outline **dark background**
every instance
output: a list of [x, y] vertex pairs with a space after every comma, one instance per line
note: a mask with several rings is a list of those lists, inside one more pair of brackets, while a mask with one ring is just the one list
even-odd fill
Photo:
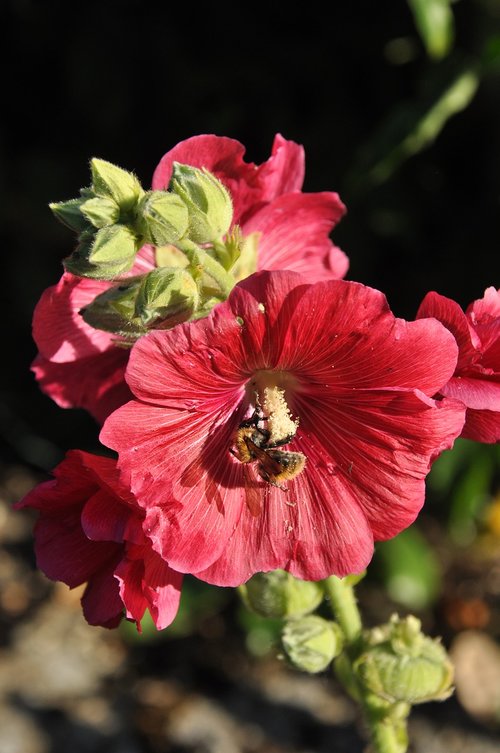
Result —
[[[306, 3], [298, 14], [279, 4], [240, 6], [241, 14], [165, 3], [156, 11], [150, 3], [118, 2], [76, 4], [12, 0], [4, 4], [4, 41], [2, 141], [2, 295], [7, 357], [1, 372], [2, 435], [7, 456], [49, 468], [69, 446], [94, 446], [96, 432], [92, 420], [79, 411], [61, 411], [39, 392], [28, 369], [35, 352], [30, 333], [31, 312], [42, 291], [60, 278], [61, 260], [72, 250], [73, 236], [51, 216], [47, 203], [73, 197], [89, 181], [88, 160], [96, 155], [136, 172], [146, 187], [161, 156], [179, 141], [197, 133], [214, 133], [238, 139], [247, 146], [247, 159], [260, 163], [268, 157], [275, 132], [306, 146], [306, 191], [338, 190], [349, 210], [333, 237], [352, 260], [348, 277], [384, 290], [396, 315], [412, 318], [424, 294], [433, 288], [466, 306], [490, 285], [499, 286], [500, 190], [500, 73], [489, 69], [469, 107], [448, 121], [433, 145], [409, 159], [379, 186], [364, 180], [362, 154], [374, 157], [374, 137], [382, 124], [395, 122], [397, 108], [414, 107], [439, 80], [465, 63], [483, 58], [485, 46], [500, 32], [500, 3], [490, 0], [454, 3], [456, 32], [454, 48], [444, 61], [435, 62], [428, 58], [407, 5], [400, 0], [380, 3], [358, 1], [331, 5], [332, 18], [327, 20], [320, 4]], [[405, 62], [395, 62], [391, 46], [402, 38]]]

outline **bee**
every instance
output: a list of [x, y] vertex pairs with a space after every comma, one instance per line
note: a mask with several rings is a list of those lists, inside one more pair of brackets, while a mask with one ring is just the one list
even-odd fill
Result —
[[276, 449], [260, 447], [247, 437], [244, 440], [247, 447], [248, 453], [251, 457], [250, 462], [254, 460], [258, 462], [257, 470], [262, 479], [286, 492], [288, 490], [280, 482], [291, 480], [301, 473], [305, 467], [306, 457], [303, 453], [286, 451]]
[[244, 464], [257, 462], [257, 472], [263, 480], [282, 490], [287, 491], [281, 482], [293, 479], [303, 471], [306, 463], [306, 456], [299, 452], [293, 452], [276, 449], [276, 447], [288, 444], [293, 437], [288, 435], [272, 442], [268, 441], [271, 433], [260, 424], [266, 420], [257, 407], [252, 416], [240, 424], [234, 436], [234, 443], [236, 450], [231, 449], [231, 453]]

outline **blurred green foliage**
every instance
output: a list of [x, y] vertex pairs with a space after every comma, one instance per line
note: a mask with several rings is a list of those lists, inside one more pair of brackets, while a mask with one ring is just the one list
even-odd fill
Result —
[[380, 569], [382, 581], [389, 597], [395, 602], [411, 610], [420, 610], [431, 605], [439, 595], [441, 587], [441, 570], [439, 561], [433, 549], [415, 525], [400, 534], [395, 538], [377, 545], [375, 561]]
[[391, 540], [377, 544], [374, 564], [382, 583], [391, 599], [409, 609], [420, 610], [433, 604], [442, 594], [442, 563], [435, 549], [435, 539], [430, 539], [426, 531], [431, 516], [439, 525], [439, 540], [441, 549], [445, 551], [481, 546], [488, 511], [500, 490], [500, 446], [479, 444], [471, 441], [458, 439], [453, 449], [442, 454], [435, 462], [427, 481], [427, 501], [424, 509], [425, 517], [419, 519], [408, 529]]
[[415, 23], [426, 48], [427, 53], [431, 58], [440, 59], [447, 55], [452, 46], [454, 38], [454, 19], [452, 9], [452, 0], [407, 0], [414, 16]]

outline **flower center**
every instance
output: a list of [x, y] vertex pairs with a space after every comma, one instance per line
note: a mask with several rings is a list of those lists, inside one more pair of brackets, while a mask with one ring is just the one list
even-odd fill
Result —
[[254, 394], [248, 396], [252, 398], [256, 408], [260, 410], [266, 421], [266, 428], [269, 435], [268, 446], [275, 446], [287, 444], [292, 440], [296, 433], [299, 423], [298, 417], [293, 419], [288, 403], [295, 380], [291, 375], [285, 372], [267, 371], [263, 370], [255, 373], [247, 389]]
[[288, 488], [282, 484], [297, 477], [304, 469], [306, 462], [306, 456], [300, 452], [291, 452], [280, 448], [292, 441], [296, 434], [299, 422], [298, 418], [293, 418], [287, 402], [287, 394], [292, 395], [291, 389], [295, 384], [295, 379], [286, 373], [263, 370], [255, 373], [247, 385], [248, 398], [254, 405], [254, 413], [240, 424], [233, 437], [233, 446], [230, 450], [231, 454], [243, 464], [255, 463], [258, 476], [270, 484], [286, 492]]

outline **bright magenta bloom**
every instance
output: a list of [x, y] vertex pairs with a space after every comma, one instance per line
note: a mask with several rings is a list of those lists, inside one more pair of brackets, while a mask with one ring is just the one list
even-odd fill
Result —
[[433, 316], [441, 322], [455, 335], [459, 348], [459, 358], [453, 377], [441, 388], [440, 393], [462, 401], [467, 408], [465, 424], [461, 436], [470, 439], [482, 442], [492, 443], [500, 441], [500, 290], [491, 287], [486, 290], [483, 298], [473, 302], [464, 313], [458, 304], [452, 300], [433, 292], [426, 295], [418, 311], [417, 318]]
[[[219, 585], [239, 585], [256, 572], [284, 568], [299, 577], [312, 580], [362, 571], [372, 556], [374, 540], [392, 537], [412, 522], [424, 502], [424, 480], [433, 459], [451, 445], [463, 426], [465, 408], [453, 400], [436, 401], [430, 398], [447, 383], [455, 368], [458, 348], [452, 335], [433, 318], [410, 323], [394, 318], [382, 293], [359, 284], [343, 281], [303, 284], [301, 276], [290, 272], [258, 273], [237, 285], [226, 302], [216, 307], [208, 318], [144, 336], [133, 348], [127, 371], [127, 381], [136, 398], [109, 416], [100, 435], [103, 442], [119, 452], [118, 467], [146, 513], [144, 527], [156, 551], [175, 569]], [[286, 483], [286, 491], [264, 480], [257, 463], [242, 463], [234, 454], [235, 433], [242, 421], [252, 415], [257, 395], [265, 415], [265, 398], [280, 396], [292, 418], [288, 417], [296, 433], [286, 450], [303, 453], [308, 459], [304, 471]]]
[[[276, 136], [270, 160], [259, 166], [243, 161], [244, 147], [236, 140], [203, 134], [180, 143], [163, 157], [154, 175], [153, 189], [166, 188], [170, 179], [171, 167], [174, 160], [197, 167], [204, 166], [215, 174], [230, 190], [234, 205], [234, 223], [240, 225], [244, 236], [259, 232], [258, 269], [286, 268], [299, 271], [309, 280], [344, 277], [348, 267], [348, 257], [329, 240], [329, 233], [345, 212], [345, 208], [336, 193], [327, 192], [308, 194], [301, 193], [304, 174], [304, 150], [299, 145]], [[90, 304], [97, 295], [109, 288], [112, 283], [77, 278], [65, 272], [59, 283], [44, 292], [35, 310], [33, 324], [34, 339], [40, 352], [33, 364], [33, 370], [42, 389], [61, 407], [84, 407], [102, 424], [106, 416], [130, 397], [124, 378], [124, 371], [128, 358], [128, 350], [116, 346], [116, 336], [88, 326], [79, 314], [80, 309]], [[155, 267], [154, 249], [144, 245], [129, 276], [148, 272]]]
[[170, 624], [176, 615], [179, 602], [182, 576], [170, 569], [152, 548], [143, 531], [142, 525], [144, 514], [129, 491], [120, 483], [115, 460], [72, 450], [55, 470], [53, 480], [40, 484], [17, 504], [17, 508], [30, 507], [39, 510], [40, 515], [35, 528], [35, 546], [38, 566], [50, 579], [62, 581], [72, 588], [88, 582], [82, 601], [84, 614], [89, 624], [112, 628], [117, 625], [125, 614], [139, 626], [145, 610], [149, 609], [156, 625], [160, 629]]

